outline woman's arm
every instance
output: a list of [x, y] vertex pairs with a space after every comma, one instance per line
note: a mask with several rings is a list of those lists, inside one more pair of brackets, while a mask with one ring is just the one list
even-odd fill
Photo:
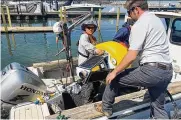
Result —
[[79, 44], [83, 46], [85, 47], [83, 48], [87, 49], [85, 50], [92, 54], [96, 54], [101, 55], [105, 52], [104, 51], [99, 49], [96, 49], [94, 45], [89, 42], [89, 36], [86, 34], [82, 34], [80, 38], [80, 43]]

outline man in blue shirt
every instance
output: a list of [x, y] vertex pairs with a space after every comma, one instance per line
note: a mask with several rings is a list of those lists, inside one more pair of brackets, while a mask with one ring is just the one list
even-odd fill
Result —
[[127, 21], [129, 22], [125, 22], [122, 26], [123, 27], [119, 29], [115, 35], [113, 39], [113, 41], [119, 42], [120, 43], [126, 47], [128, 48], [129, 46], [129, 37], [131, 29], [132, 24], [133, 26], [133, 21], [131, 22]]

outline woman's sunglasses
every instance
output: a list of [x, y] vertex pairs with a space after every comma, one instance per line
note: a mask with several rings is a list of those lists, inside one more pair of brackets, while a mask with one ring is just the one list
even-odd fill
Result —
[[88, 27], [90, 26], [86, 27], [86, 28], [90, 29], [94, 29], [94, 27]]

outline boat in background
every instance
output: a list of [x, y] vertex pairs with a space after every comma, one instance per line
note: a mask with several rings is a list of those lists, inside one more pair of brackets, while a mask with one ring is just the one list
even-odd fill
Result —
[[67, 6], [63, 6], [62, 9], [63, 11], [65, 7], [66, 11], [91, 11], [91, 7], [93, 10], [94, 11], [99, 11], [97, 10], [105, 8], [100, 5], [90, 4], [85, 3], [83, 4], [72, 4]]
[[61, 7], [63, 11], [65, 7], [66, 11], [91, 11], [91, 8], [93, 8], [93, 11], [98, 11], [101, 7], [101, 9], [105, 8], [100, 5], [93, 4], [83, 3], [78, 2], [80, 3], [76, 3], [72, 0], [69, 0], [61, 6]]

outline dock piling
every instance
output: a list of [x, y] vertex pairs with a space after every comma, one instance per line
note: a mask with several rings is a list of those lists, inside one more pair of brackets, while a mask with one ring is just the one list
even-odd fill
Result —
[[9, 37], [7, 25], [4, 12], [4, 9], [1, 5], [2, 18], [3, 22], [6, 35], [8, 47], [9, 54], [12, 56], [13, 55], [11, 50], [11, 46]]
[[4, 12], [4, 10], [3, 6], [1, 6], [2, 18], [4, 26], [5, 32], [8, 33], [8, 30], [6, 20]]
[[59, 11], [61, 11], [59, 13], [60, 21], [63, 21], [62, 10], [62, 6]]
[[28, 20], [29, 18], [29, 16], [27, 16], [26, 15], [25, 20]]
[[[11, 17], [10, 14], [9, 8], [10, 7], [6, 6], [6, 9], [8, 17], [9, 27], [12, 27]], [[16, 48], [16, 44], [14, 36], [14, 33], [12, 33], [12, 41], [14, 48], [15, 50]], [[10, 43], [11, 42], [8, 42], [8, 46]], [[11, 52], [11, 48], [10, 46], [10, 50]], [[9, 34], [8, 37], [6, 38], [9, 38]], [[30, 18], [27, 16], [26, 16], [26, 17]]]
[[117, 15], [116, 28], [116, 32], [117, 32], [119, 28], [119, 24], [120, 12], [120, 7], [118, 7], [117, 11]]
[[38, 20], [38, 17], [36, 16], [34, 16], [34, 20]]
[[101, 9], [99, 8], [98, 23], [98, 40], [100, 43], [101, 39], [101, 31], [100, 33], [101, 25]]
[[64, 6], [64, 10], [63, 12], [64, 18], [63, 16], [64, 19], [65, 24], [67, 22], [66, 15], [66, 8]]
[[17, 16], [16, 19], [19, 20], [20, 20], [20, 16]]
[[16, 48], [16, 42], [14, 37], [14, 33], [12, 33], [12, 41], [14, 48], [15, 50]]
[[9, 27], [12, 27], [10, 14], [9, 8], [10, 7], [6, 6], [6, 9], [8, 17]]

